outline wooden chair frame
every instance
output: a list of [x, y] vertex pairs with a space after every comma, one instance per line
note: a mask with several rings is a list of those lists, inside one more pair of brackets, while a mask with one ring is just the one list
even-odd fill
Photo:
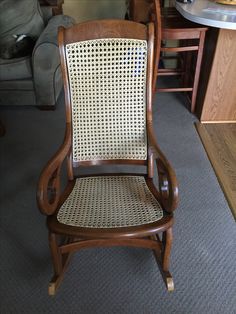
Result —
[[[101, 20], [82, 23], [68, 29], [60, 28], [58, 37], [65, 93], [66, 115], [66, 128], [64, 142], [53, 158], [48, 162], [41, 175], [38, 185], [37, 200], [40, 211], [47, 216], [47, 224], [49, 231], [49, 243], [51, 251], [54, 269], [54, 275], [49, 285], [49, 294], [54, 295], [61, 282], [72, 253], [84, 248], [114, 246], [125, 246], [149, 248], [153, 250], [164, 281], [169, 291], [174, 289], [173, 279], [169, 271], [169, 265], [172, 240], [173, 212], [178, 202], [178, 189], [175, 173], [171, 166], [157, 144], [154, 135], [152, 123], [152, 92], [154, 49], [154, 27], [152, 23], [147, 26], [134, 22], [118, 20]], [[147, 83], [146, 96], [147, 110], [146, 121], [148, 145], [148, 156], [146, 160], [97, 160], [72, 163], [72, 133], [70, 89], [65, 56], [65, 44], [99, 38], [126, 38], [147, 40], [148, 47]], [[78, 167], [91, 167], [97, 165], [112, 165], [110, 164], [138, 165], [145, 166], [146, 171], [144, 175], [147, 185], [163, 208], [164, 217], [154, 223], [132, 227], [101, 229], [75, 227], [62, 224], [57, 221], [57, 212], [68, 196], [73, 188], [76, 177], [74, 170]], [[68, 183], [65, 189], [61, 192], [61, 170], [64, 159], [66, 161], [67, 167]], [[158, 175], [159, 188], [156, 188], [153, 182], [155, 162]], [[162, 232], [162, 237], [158, 236]]]

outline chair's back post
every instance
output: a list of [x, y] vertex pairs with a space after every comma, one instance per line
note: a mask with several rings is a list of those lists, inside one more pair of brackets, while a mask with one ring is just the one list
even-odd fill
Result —
[[[152, 88], [153, 84], [152, 84], [154, 77], [153, 78], [154, 73], [153, 69], [154, 59], [154, 25], [153, 23], [149, 23], [147, 28], [148, 32], [148, 54], [147, 75], [147, 129], [152, 129], [152, 111], [153, 97]], [[148, 175], [149, 178], [153, 178], [154, 175], [153, 154], [151, 149], [148, 149], [148, 165], [147, 169]]]
[[64, 38], [65, 32], [65, 28], [61, 26], [58, 31], [58, 40], [60, 55], [61, 66], [62, 74], [64, 85], [65, 98], [66, 110], [66, 123], [70, 123], [71, 125], [71, 107], [70, 94], [69, 81], [66, 64], [65, 47], [65, 42]]
[[147, 28], [148, 32], [148, 55], [147, 74], [147, 122], [149, 122], [149, 120], [152, 124], [152, 106], [153, 98], [152, 91], [153, 73], [154, 73], [153, 69], [154, 61], [155, 63], [154, 56], [154, 25], [153, 23], [149, 23]]
[[[64, 40], [65, 28], [61, 26], [60, 25], [58, 32], [58, 41], [60, 54], [61, 68], [63, 80], [65, 97], [66, 111], [66, 134], [70, 133], [68, 137], [67, 135], [68, 140], [71, 141], [72, 135], [71, 114], [71, 105], [70, 96], [69, 81], [67, 72], [65, 52], [65, 44]], [[69, 181], [74, 179], [72, 163], [72, 150], [67, 158], [67, 171]]]

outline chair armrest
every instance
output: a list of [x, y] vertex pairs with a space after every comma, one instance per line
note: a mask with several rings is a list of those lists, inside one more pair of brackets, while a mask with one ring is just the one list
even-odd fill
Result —
[[[74, 24], [74, 20], [72, 18], [65, 15], [60, 15], [56, 16], [53, 16], [38, 39], [35, 45], [32, 56], [32, 64], [36, 101], [38, 106], [53, 106], [56, 102], [56, 97], [58, 93], [59, 94], [62, 87], [62, 80], [60, 66], [60, 61], [58, 45], [57, 39], [58, 27], [63, 26], [68, 27]], [[58, 92], [56, 94], [55, 90]]]
[[63, 162], [69, 155], [71, 151], [71, 138], [70, 140], [71, 135], [69, 126], [67, 127], [64, 141], [62, 145], [57, 152], [47, 164], [43, 170], [40, 176], [37, 189], [37, 200], [38, 206], [41, 212], [46, 215], [50, 215], [54, 213], [58, 206], [61, 194], [60, 188], [61, 184], [60, 185], [61, 177], [61, 169]]
[[153, 130], [150, 128], [148, 128], [148, 138], [149, 146], [156, 162], [157, 169], [158, 175], [159, 188], [160, 200], [165, 210], [170, 213], [175, 210], [178, 204], [178, 185], [176, 175], [174, 170], [165, 156], [159, 147], [156, 141]]

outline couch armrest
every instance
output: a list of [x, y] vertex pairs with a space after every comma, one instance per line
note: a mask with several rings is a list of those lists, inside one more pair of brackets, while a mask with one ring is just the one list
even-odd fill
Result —
[[75, 23], [74, 19], [68, 16], [64, 15], [58, 15], [51, 18], [48, 24], [38, 39], [35, 45], [32, 56], [32, 63], [34, 83], [35, 92], [37, 105], [41, 107], [48, 106], [54, 106], [56, 102], [58, 96], [62, 87], [62, 80], [60, 66], [60, 60], [57, 39], [57, 31], [59, 26], [69, 27]]

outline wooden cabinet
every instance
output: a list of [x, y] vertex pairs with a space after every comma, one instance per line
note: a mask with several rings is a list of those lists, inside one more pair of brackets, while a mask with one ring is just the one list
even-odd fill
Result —
[[[207, 51], [206, 61], [211, 58], [212, 65], [209, 72], [209, 77], [203, 98], [203, 103], [200, 118], [201, 122], [205, 123], [218, 122], [236, 122], [236, 30], [223, 29], [219, 29], [218, 35], [216, 39], [214, 52]], [[204, 77], [206, 74], [207, 66], [209, 67], [210, 61], [201, 69]], [[206, 41], [206, 45], [211, 43]]]

